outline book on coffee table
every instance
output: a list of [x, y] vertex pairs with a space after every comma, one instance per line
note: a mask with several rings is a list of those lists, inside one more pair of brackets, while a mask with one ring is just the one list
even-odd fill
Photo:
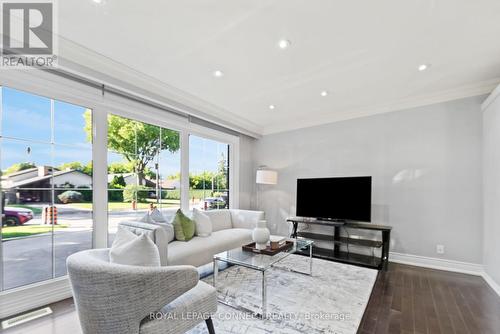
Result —
[[277, 249], [281, 247], [286, 244], [286, 238], [282, 236], [270, 236], [270, 246], [272, 250]]

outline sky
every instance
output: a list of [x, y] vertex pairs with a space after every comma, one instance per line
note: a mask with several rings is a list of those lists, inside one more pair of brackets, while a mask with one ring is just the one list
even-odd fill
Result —
[[[85, 121], [83, 115], [87, 108], [63, 102], [54, 100], [54, 113], [51, 115], [51, 100], [47, 98], [4, 87], [2, 87], [1, 132], [0, 167], [4, 170], [15, 163], [24, 162], [31, 162], [37, 165], [51, 165], [56, 166], [69, 162], [77, 161], [86, 164], [92, 159], [91, 145], [87, 140], [84, 129]], [[190, 173], [199, 173], [205, 171], [217, 171], [220, 158], [223, 153], [227, 160], [227, 144], [195, 136], [190, 136]], [[164, 177], [180, 172], [180, 151], [173, 153], [165, 151], [159, 155], [160, 176]], [[109, 151], [108, 156], [108, 163], [124, 161], [123, 155]]]

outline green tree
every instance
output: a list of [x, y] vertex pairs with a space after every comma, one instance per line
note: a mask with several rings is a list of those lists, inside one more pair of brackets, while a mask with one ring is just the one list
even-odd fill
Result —
[[112, 189], [123, 189], [126, 185], [126, 183], [124, 177], [121, 175], [118, 175], [114, 176], [109, 185], [109, 188]]
[[121, 175], [115, 175], [111, 181], [108, 186], [108, 200], [111, 202], [123, 202], [124, 200], [124, 194], [123, 196], [124, 190], [122, 190], [126, 187], [126, 183], [124, 177]]
[[92, 176], [92, 168], [93, 170], [92, 162], [87, 163], [89, 164], [84, 165], [81, 163], [76, 161], [74, 162], [70, 162], [64, 163], [58, 166], [57, 169], [62, 170], [68, 170], [66, 169], [76, 170], [86, 174]]
[[32, 163], [26, 162], [22, 163], [16, 163], [6, 169], [3, 173], [5, 175], [6, 175], [18, 172], [24, 170], [33, 168], [37, 167]]
[[148, 191], [149, 191], [147, 187], [138, 185], [128, 185], [124, 188], [123, 195], [123, 200], [126, 202], [131, 202], [135, 200], [139, 203], [144, 203], [147, 201], [148, 195]]
[[131, 162], [114, 162], [108, 165], [108, 173], [112, 174], [116, 174], [133, 173], [134, 171], [134, 164]]
[[182, 173], [178, 172], [167, 176], [166, 179], [171, 180], [180, 180], [181, 178], [181, 174]]
[[227, 160], [224, 154], [222, 153], [221, 152], [221, 156], [218, 162], [218, 169], [217, 174], [215, 178], [215, 185], [217, 189], [227, 189], [228, 181], [228, 169]]
[[[137, 174], [141, 185], [148, 172], [147, 165], [159, 154], [160, 150], [165, 150], [173, 153], [178, 151], [180, 147], [179, 133], [175, 131], [140, 122], [114, 115], [108, 116], [108, 149], [118, 152], [129, 162], [133, 164], [134, 170]], [[85, 123], [85, 130], [87, 134], [87, 140], [92, 140], [92, 130], [91, 113], [89, 109], [84, 113]]]
[[190, 174], [189, 178], [190, 180], [190, 188], [193, 189], [211, 189], [212, 187], [212, 182], [216, 177], [216, 173], [205, 171], [204, 172], [197, 174]]

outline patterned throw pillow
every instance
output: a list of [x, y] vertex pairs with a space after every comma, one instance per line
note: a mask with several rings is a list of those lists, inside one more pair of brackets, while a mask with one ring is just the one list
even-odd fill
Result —
[[175, 216], [173, 220], [173, 224], [174, 228], [175, 238], [180, 241], [188, 241], [193, 238], [195, 231], [195, 224], [193, 220], [188, 217], [179, 209], [178, 209]]

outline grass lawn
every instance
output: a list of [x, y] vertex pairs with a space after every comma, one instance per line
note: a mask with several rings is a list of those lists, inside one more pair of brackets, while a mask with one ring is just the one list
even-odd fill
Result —
[[32, 210], [33, 214], [40, 214], [42, 213], [42, 209], [37, 207], [33, 207], [28, 205], [14, 204], [8, 204], [7, 207], [12, 207], [23, 208]]
[[47, 225], [25, 225], [23, 226], [6, 226], [2, 227], [2, 236], [3, 240], [11, 238], [30, 236], [43, 233], [51, 232], [53, 227], [54, 230], [63, 229], [69, 227], [66, 225], [53, 225], [55, 226]]
[[[113, 211], [121, 210], [132, 209], [132, 204], [125, 202], [108, 202], [108, 210]], [[163, 208], [168, 207], [176, 207], [180, 206], [180, 200], [162, 200], [162, 204], [161, 204]], [[92, 203], [71, 203], [66, 206], [77, 208], [84, 209], [92, 209]], [[137, 209], [149, 209], [149, 202], [147, 203], [137, 203]]]

